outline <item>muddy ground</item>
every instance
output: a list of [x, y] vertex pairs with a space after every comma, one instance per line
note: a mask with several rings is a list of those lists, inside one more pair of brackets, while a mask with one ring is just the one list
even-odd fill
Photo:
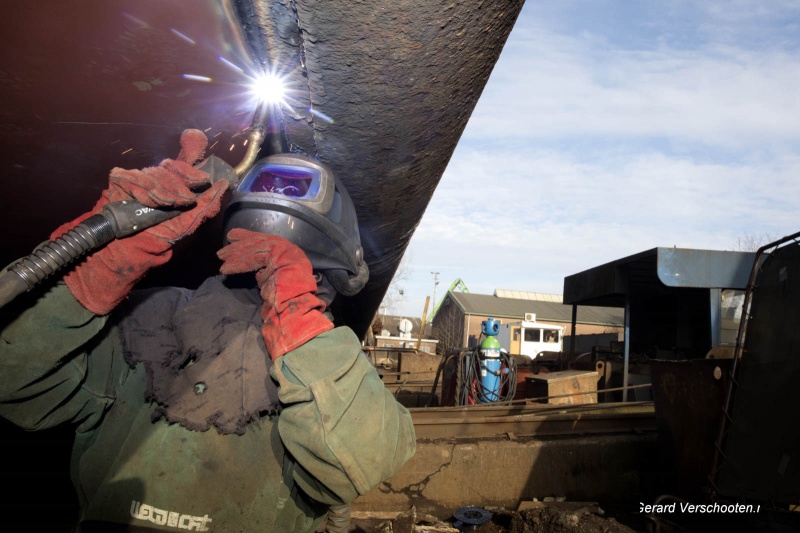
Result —
[[350, 531], [354, 533], [456, 533], [462, 531], [484, 533], [647, 533], [647, 521], [645, 517], [629, 513], [612, 514], [594, 505], [589, 504], [585, 506], [576, 506], [565, 508], [554, 506], [546, 506], [518, 511], [510, 511], [502, 509], [487, 509], [479, 520], [489, 520], [481, 524], [472, 524], [461, 522], [454, 516], [444, 520], [439, 520], [434, 517], [416, 514], [414, 508], [392, 520], [382, 520], [355, 518], [352, 522]]
[[800, 507], [762, 509], [757, 513], [700, 515], [696, 516], [649, 516], [629, 507], [624, 508], [602, 507], [592, 503], [583, 504], [575, 502], [557, 503], [533, 502], [528, 508], [515, 511], [487, 508], [466, 508], [477, 510], [469, 516], [479, 516], [485, 521], [475, 525], [459, 523], [455, 515], [444, 519], [417, 513], [414, 508], [389, 520], [369, 520], [353, 517], [350, 533], [458, 533], [465, 532], [488, 533], [652, 533], [656, 531], [663, 533], [752, 533], [756, 531], [769, 531], [773, 533], [795, 533], [800, 530]]

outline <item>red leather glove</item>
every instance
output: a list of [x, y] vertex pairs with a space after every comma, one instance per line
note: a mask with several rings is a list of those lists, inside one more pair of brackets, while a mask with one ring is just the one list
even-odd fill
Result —
[[321, 333], [333, 328], [333, 324], [323, 314], [326, 304], [315, 295], [317, 288], [310, 261], [301, 249], [282, 237], [236, 228], [227, 233], [230, 244], [218, 251], [217, 255], [223, 262], [219, 270], [224, 274], [237, 274], [255, 271], [255, 275], [263, 302], [261, 314], [263, 320], [262, 333], [268, 352], [273, 360], [300, 346]]
[[98, 315], [106, 315], [123, 300], [134, 286], [151, 268], [164, 264], [171, 258], [173, 245], [177, 240], [194, 232], [201, 223], [219, 212], [222, 197], [228, 186], [227, 180], [219, 180], [196, 198], [191, 189], [209, 184], [208, 174], [193, 167], [194, 163], [202, 158], [208, 141], [200, 130], [186, 130], [181, 137], [181, 152], [176, 160], [165, 159], [160, 165], [139, 170], [111, 169], [109, 185], [91, 211], [60, 227], [52, 233], [51, 240], [57, 238], [90, 216], [101, 212], [105, 203], [133, 199], [148, 207], [194, 207], [169, 220], [130, 236], [112, 241], [77, 264], [64, 278], [69, 290], [83, 306]]

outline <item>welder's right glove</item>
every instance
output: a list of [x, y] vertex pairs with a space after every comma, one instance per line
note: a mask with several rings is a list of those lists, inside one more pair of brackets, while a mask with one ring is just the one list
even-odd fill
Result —
[[229, 244], [217, 252], [217, 256], [224, 261], [219, 270], [224, 274], [240, 274], [254, 271], [263, 302], [261, 314], [263, 320], [262, 333], [267, 350], [273, 360], [304, 344], [321, 333], [333, 328], [333, 323], [323, 315], [326, 305], [316, 295], [317, 286], [309, 259], [299, 247], [280, 236], [265, 234], [235, 227], [227, 234]]
[[106, 315], [123, 300], [138, 281], [152, 268], [164, 264], [171, 258], [173, 246], [177, 240], [194, 232], [201, 223], [219, 212], [223, 194], [228, 186], [227, 180], [219, 180], [197, 197], [191, 190], [207, 185], [210, 179], [208, 174], [191, 166], [203, 157], [208, 142], [206, 136], [200, 130], [185, 130], [181, 137], [181, 151], [176, 160], [166, 159], [157, 166], [139, 170], [111, 169], [109, 185], [91, 211], [60, 227], [52, 233], [51, 240], [56, 239], [92, 215], [100, 213], [106, 203], [128, 200], [135, 200], [148, 207], [194, 207], [169, 220], [130, 236], [112, 241], [77, 264], [64, 278], [69, 290], [83, 306], [97, 315]]

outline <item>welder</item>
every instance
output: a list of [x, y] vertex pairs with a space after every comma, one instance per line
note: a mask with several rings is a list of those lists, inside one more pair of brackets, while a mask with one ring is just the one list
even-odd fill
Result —
[[[0, 415], [26, 430], [39, 430], [66, 423], [75, 429], [71, 474], [81, 508], [76, 531], [315, 531], [330, 508], [342, 515], [350, 502], [395, 474], [414, 452], [415, 440], [410, 414], [386, 390], [350, 328], [335, 327], [327, 309], [338, 292], [353, 296], [364, 285], [366, 273], [353, 204], [341, 184], [326, 167], [309, 158], [291, 155], [255, 164], [228, 201], [225, 179], [209, 185], [209, 176], [193, 164], [202, 159], [208, 141], [200, 130], [183, 132], [179, 157], [142, 170], [112, 169], [108, 186], [92, 211], [54, 231], [54, 239], [110, 202], [135, 200], [151, 208], [179, 208], [182, 214], [128, 237], [116, 239], [77, 262], [65, 275], [24, 296], [13, 308], [3, 309], [0, 337]], [[221, 274], [208, 279], [196, 289], [173, 287], [134, 288], [147, 272], [170, 261], [174, 244], [217, 215], [224, 217], [224, 239], [218, 252]]]

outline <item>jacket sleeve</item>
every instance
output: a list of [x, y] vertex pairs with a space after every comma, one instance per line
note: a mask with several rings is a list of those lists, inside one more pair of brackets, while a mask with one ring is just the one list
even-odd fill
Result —
[[101, 334], [106, 328], [107, 317], [97, 316], [80, 305], [63, 283], [59, 282], [34, 294], [27, 294], [3, 309], [0, 318], [0, 416], [27, 430], [39, 430], [67, 422], [76, 423], [78, 432], [89, 429], [96, 425], [113, 400], [109, 377], [127, 372], [121, 359], [112, 357], [119, 345], [118, 334], [112, 339]]
[[299, 487], [313, 499], [333, 505], [349, 502], [394, 475], [415, 452], [415, 435], [410, 414], [386, 389], [376, 371], [361, 351], [358, 339], [350, 329], [340, 327], [322, 334], [277, 360], [270, 371], [279, 384], [279, 398], [284, 406], [278, 420], [278, 428], [284, 445], [297, 464], [293, 476]]

